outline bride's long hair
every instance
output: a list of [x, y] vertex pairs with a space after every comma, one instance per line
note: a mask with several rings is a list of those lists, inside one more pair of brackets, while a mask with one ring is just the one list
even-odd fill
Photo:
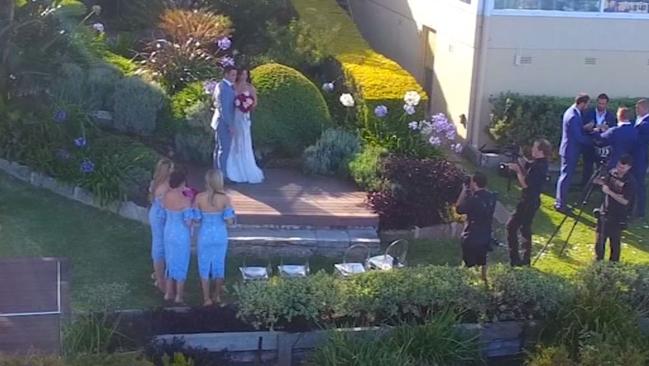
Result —
[[206, 188], [208, 192], [208, 198], [210, 206], [214, 206], [214, 199], [216, 195], [225, 195], [224, 190], [224, 179], [220, 170], [210, 169], [206, 174], [205, 178], [206, 184]]
[[252, 84], [250, 70], [244, 67], [237, 69], [237, 73], [236, 82], [240, 82], [241, 80], [241, 78], [244, 72], [246, 72], [246, 78], [244, 81], [250, 84]]

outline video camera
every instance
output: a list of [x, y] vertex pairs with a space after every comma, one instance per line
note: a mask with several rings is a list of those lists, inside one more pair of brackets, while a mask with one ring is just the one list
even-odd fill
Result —
[[[520, 150], [520, 146], [514, 144], [505, 146], [502, 150], [501, 154], [509, 158], [509, 163], [514, 163], [518, 164], [521, 155]], [[500, 163], [498, 169], [498, 175], [508, 180], [507, 188], [508, 192], [511, 188], [511, 180], [516, 178], [516, 172], [510, 169], [507, 165], [507, 163]]]

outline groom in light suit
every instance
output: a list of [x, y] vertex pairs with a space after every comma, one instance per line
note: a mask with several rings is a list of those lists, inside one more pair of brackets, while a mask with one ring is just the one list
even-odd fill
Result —
[[214, 168], [220, 170], [225, 178], [227, 176], [226, 169], [226, 165], [231, 143], [231, 137], [234, 127], [235, 105], [235, 95], [234, 84], [237, 74], [236, 68], [232, 67], [226, 67], [224, 71], [224, 78], [218, 84], [213, 93], [215, 110], [211, 123], [211, 127], [215, 130], [215, 137], [216, 143], [213, 156], [213, 160]]

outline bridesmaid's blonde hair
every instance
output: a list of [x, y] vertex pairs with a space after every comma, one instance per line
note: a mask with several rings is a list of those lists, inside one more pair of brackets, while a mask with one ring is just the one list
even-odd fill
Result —
[[158, 161], [156, 165], [151, 186], [150, 193], [150, 200], [152, 200], [155, 194], [156, 189], [161, 185], [168, 181], [171, 174], [173, 170], [174, 166], [173, 162], [169, 159], [163, 158]]
[[222, 174], [219, 170], [211, 169], [206, 173], [205, 179], [206, 181], [206, 187], [208, 192], [209, 202], [211, 206], [214, 206], [214, 197], [218, 194], [225, 195], [224, 190], [224, 179]]

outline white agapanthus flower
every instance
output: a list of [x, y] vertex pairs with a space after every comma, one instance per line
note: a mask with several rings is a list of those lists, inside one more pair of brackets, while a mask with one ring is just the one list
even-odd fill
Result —
[[327, 82], [322, 85], [322, 90], [324, 90], [326, 92], [332, 92], [334, 90], [335, 86], [333, 82]]
[[340, 96], [340, 101], [342, 105], [349, 108], [354, 107], [355, 103], [354, 99], [352, 95], [348, 93], [345, 93]]
[[419, 122], [415, 121], [413, 121], [408, 124], [409, 129], [414, 130], [418, 130], [419, 128]]
[[404, 98], [404, 102], [408, 105], [413, 106], [417, 106], [421, 100], [421, 96], [415, 91], [408, 91], [407, 93], [406, 91]]
[[105, 29], [104, 25], [103, 24], [98, 22], [99, 23], [94, 23], [92, 26], [93, 29], [99, 33], [104, 33]]

